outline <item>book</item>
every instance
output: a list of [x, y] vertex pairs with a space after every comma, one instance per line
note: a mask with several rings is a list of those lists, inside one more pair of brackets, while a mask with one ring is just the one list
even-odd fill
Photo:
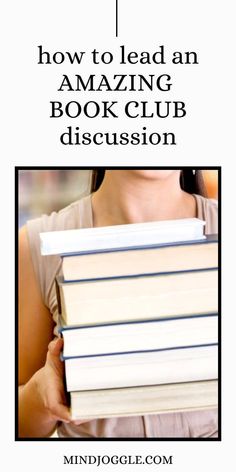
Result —
[[180, 219], [163, 221], [140, 223], [100, 227], [48, 232], [40, 233], [41, 251], [42, 255], [68, 254], [78, 252], [89, 252], [122, 248], [148, 246], [146, 245], [192, 240], [198, 240], [205, 239], [204, 230], [205, 221], [195, 218], [187, 218], [185, 219]]
[[62, 330], [64, 341], [63, 354], [63, 358], [94, 356], [123, 353], [142, 352], [165, 349], [170, 349], [179, 347], [201, 345], [217, 343], [218, 339], [217, 329], [218, 327], [218, 318], [217, 314], [204, 315], [169, 318], [155, 320], [134, 322], [127, 322], [116, 324], [110, 324], [85, 327], [80, 327]]
[[216, 408], [218, 403], [218, 384], [217, 380], [210, 380], [206, 381], [168, 384], [142, 387], [143, 386], [124, 388], [70, 392], [71, 404], [71, 412], [73, 420], [81, 419], [111, 418], [109, 417], [155, 414]]
[[91, 357], [73, 358], [65, 359], [65, 370], [67, 391], [106, 389], [114, 388], [150, 385], [213, 379], [218, 378], [218, 368], [217, 355], [218, 345], [212, 345], [181, 348], [140, 353], [123, 354]]
[[102, 279], [91, 281], [65, 282], [60, 276], [57, 280], [57, 287], [61, 316], [61, 326], [82, 325], [107, 323], [164, 317], [218, 312], [218, 269], [204, 269], [206, 270], [187, 271], [162, 274], [156, 274], [108, 279]]
[[66, 387], [71, 399], [72, 417], [82, 419], [129, 415], [135, 415], [206, 408], [211, 408], [217, 405], [218, 284], [218, 244], [216, 236], [204, 237], [204, 221], [196, 219], [179, 220], [64, 231], [41, 234], [41, 250], [44, 255], [59, 254], [62, 258], [62, 274], [56, 281], [60, 330], [64, 338], [63, 358], [65, 362]]
[[214, 268], [218, 267], [218, 239], [217, 235], [210, 235], [204, 240], [186, 241], [182, 242], [148, 246], [131, 248], [123, 248], [115, 250], [66, 255], [62, 257], [62, 274], [65, 281], [72, 281], [76, 280], [106, 278], [120, 276], [129, 276], [139, 274], [160, 273], [195, 269]]

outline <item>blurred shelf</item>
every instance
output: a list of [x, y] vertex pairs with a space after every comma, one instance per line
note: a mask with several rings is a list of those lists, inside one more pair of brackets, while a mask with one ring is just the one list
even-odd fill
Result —
[[204, 170], [203, 173], [208, 195], [209, 198], [213, 198], [217, 199], [218, 197], [218, 171], [216, 170]]
[[89, 193], [91, 182], [91, 172], [87, 170], [23, 170], [19, 172], [19, 226], [22, 226], [28, 220], [44, 214], [49, 214], [53, 211], [58, 211], [72, 202]]

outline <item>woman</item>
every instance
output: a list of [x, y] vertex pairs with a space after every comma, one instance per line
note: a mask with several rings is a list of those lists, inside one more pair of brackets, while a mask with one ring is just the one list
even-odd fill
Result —
[[93, 189], [92, 195], [74, 203], [60, 212], [31, 221], [20, 233], [19, 318], [19, 437], [48, 437], [58, 425], [58, 434], [62, 437], [161, 437], [167, 438], [180, 437], [217, 437], [217, 410], [173, 414], [153, 415], [142, 417], [104, 419], [85, 422], [72, 422], [66, 402], [63, 381], [63, 365], [59, 358], [62, 343], [61, 339], [54, 339], [58, 313], [54, 282], [56, 276], [60, 270], [60, 258], [56, 256], [41, 258], [39, 246], [39, 233], [45, 231], [101, 226], [160, 220], [198, 217], [206, 220], [206, 233], [217, 233], [217, 209], [216, 202], [199, 195], [204, 192], [201, 171], [183, 170], [107, 170], [104, 177], [104, 170], [93, 171]]

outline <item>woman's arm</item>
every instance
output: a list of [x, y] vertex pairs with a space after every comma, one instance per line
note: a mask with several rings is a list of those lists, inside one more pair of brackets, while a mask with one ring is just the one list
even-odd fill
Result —
[[56, 340], [52, 342], [53, 336], [53, 321], [48, 309], [43, 303], [34, 272], [31, 257], [26, 228], [23, 228], [20, 233], [19, 248], [19, 386], [19, 437], [45, 437], [50, 435], [54, 429], [58, 420], [70, 421], [69, 411], [65, 404], [65, 399], [63, 381], [63, 365], [59, 358], [59, 353], [62, 346], [62, 340]]

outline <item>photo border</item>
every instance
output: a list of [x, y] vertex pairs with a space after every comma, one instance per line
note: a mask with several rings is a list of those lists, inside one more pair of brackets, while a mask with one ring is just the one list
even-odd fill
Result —
[[18, 284], [19, 279], [18, 275], [19, 265], [18, 261], [19, 229], [18, 225], [19, 221], [19, 171], [24, 170], [74, 170], [91, 170], [95, 169], [118, 170], [177, 170], [180, 168], [176, 166], [157, 167], [153, 166], [122, 167], [116, 166], [111, 167], [103, 166], [93, 167], [77, 166], [14, 166], [15, 180], [15, 441], [64, 441], [81, 441], [85, 442], [96, 441], [159, 441], [202, 441], [206, 442], [211, 441], [222, 441], [222, 387], [221, 383], [222, 369], [222, 354], [221, 350], [222, 344], [221, 332], [222, 324], [221, 316], [222, 302], [222, 250], [221, 246], [222, 236], [222, 217], [221, 213], [222, 203], [222, 166], [184, 166], [180, 169], [209, 170], [218, 170], [218, 221], [219, 225], [218, 238], [218, 259], [219, 263], [218, 278], [218, 299], [219, 313], [218, 320], [219, 338], [218, 365], [219, 369], [218, 384], [218, 422], [219, 432], [217, 438], [189, 438], [161, 437], [141, 438], [123, 437], [85, 438], [87, 437], [71, 438], [50, 437], [46, 438], [22, 438], [18, 436], [18, 351], [19, 347], [18, 338], [18, 295], [19, 297]]

